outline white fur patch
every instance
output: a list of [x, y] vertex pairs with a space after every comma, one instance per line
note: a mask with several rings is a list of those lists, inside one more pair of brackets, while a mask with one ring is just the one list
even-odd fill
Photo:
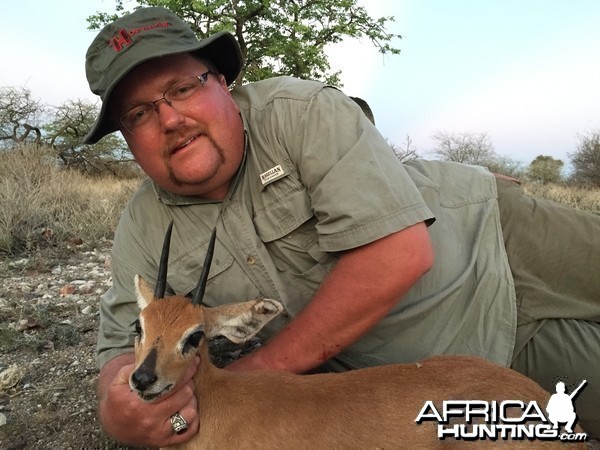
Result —
[[136, 274], [134, 278], [134, 282], [135, 288], [138, 307], [142, 310], [150, 303], [152, 299], [146, 298], [147, 292], [148, 291], [144, 292], [147, 286], [143, 280], [140, 276]]

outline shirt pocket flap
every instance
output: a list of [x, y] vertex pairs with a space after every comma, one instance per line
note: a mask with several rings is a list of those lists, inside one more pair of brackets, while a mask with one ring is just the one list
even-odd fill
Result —
[[[202, 267], [208, 247], [208, 241], [202, 245], [191, 250], [187, 249], [182, 256], [169, 263], [169, 273], [168, 277], [169, 285], [176, 293], [186, 295], [195, 289], [198, 283], [202, 269]], [[230, 267], [233, 263], [234, 257], [221, 245], [217, 242], [215, 248], [208, 278], [208, 284], [210, 284], [212, 279]]]
[[258, 234], [263, 242], [270, 242], [279, 239], [295, 230], [302, 224], [314, 216], [310, 203], [309, 197], [305, 187], [299, 186], [276, 197], [263, 208], [256, 210], [254, 216], [254, 223]]

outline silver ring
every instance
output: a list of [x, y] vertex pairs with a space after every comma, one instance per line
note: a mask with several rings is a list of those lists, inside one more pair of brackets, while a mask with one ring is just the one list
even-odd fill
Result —
[[188, 426], [186, 421], [183, 417], [183, 416], [178, 412], [173, 415], [170, 418], [171, 427], [172, 427], [174, 433], [178, 435], [183, 433], [187, 431]]

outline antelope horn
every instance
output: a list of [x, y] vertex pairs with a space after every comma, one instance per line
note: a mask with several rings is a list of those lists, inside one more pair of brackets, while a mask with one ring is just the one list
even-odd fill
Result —
[[212, 232], [209, 243], [202, 270], [198, 284], [194, 291], [192, 300], [192, 304], [197, 305], [203, 305], [203, 299], [207, 281], [211, 263], [214, 251], [216, 234], [216, 226]]
[[167, 281], [167, 273], [171, 235], [173, 226], [173, 222], [171, 221], [167, 229], [165, 236], [161, 253], [157, 280], [154, 292], [154, 298], [159, 299], [164, 298], [166, 289]]

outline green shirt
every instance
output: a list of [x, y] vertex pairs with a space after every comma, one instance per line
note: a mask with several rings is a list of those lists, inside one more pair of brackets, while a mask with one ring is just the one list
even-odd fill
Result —
[[174, 220], [168, 279], [171, 292], [189, 294], [197, 283], [212, 227], [217, 226], [217, 242], [204, 301], [211, 306], [266, 296], [281, 301], [286, 312], [266, 327], [264, 337], [270, 336], [297, 314], [309, 301], [327, 273], [332, 269], [340, 252], [358, 247], [423, 221], [428, 224], [436, 255], [434, 266], [376, 327], [336, 358], [346, 366], [355, 367], [417, 360], [432, 354], [455, 353], [479, 355], [507, 366], [511, 360], [516, 324], [516, 304], [513, 283], [504, 249], [493, 175], [481, 168], [451, 163], [418, 161], [402, 165], [387, 143], [354, 102], [337, 90], [319, 83], [288, 78], [275, 78], [238, 87], [231, 92], [240, 108], [246, 131], [246, 152], [228, 201], [222, 203], [171, 194], [146, 180], [123, 212], [115, 237], [112, 263], [113, 285], [100, 302], [101, 321], [98, 342], [98, 362], [100, 366], [121, 353], [132, 351], [134, 335], [133, 323], [138, 314], [133, 281], [135, 273], [143, 276], [151, 284], [155, 283], [161, 244], [169, 221]]

